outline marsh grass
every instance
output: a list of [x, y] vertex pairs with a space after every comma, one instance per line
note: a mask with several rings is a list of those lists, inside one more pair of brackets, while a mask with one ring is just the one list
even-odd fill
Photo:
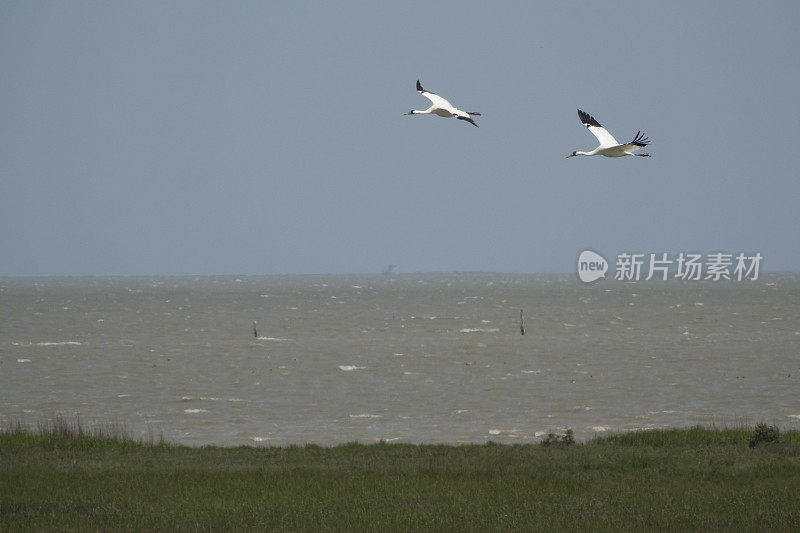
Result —
[[749, 445], [752, 449], [753, 448], [761, 443], [769, 443], [778, 442], [780, 438], [780, 430], [775, 426], [771, 426], [762, 422], [757, 424], [750, 438]]
[[117, 449], [148, 446], [167, 446], [161, 433], [158, 437], [151, 433], [146, 439], [134, 439], [122, 423], [103, 423], [87, 425], [79, 418], [69, 419], [61, 415], [51, 419], [39, 420], [34, 426], [17, 420], [7, 420], [0, 423], [0, 437], [4, 443], [23, 449], [27, 447], [40, 448], [44, 446], [56, 449]]
[[478, 444], [469, 445], [347, 444], [328, 448], [314, 445], [278, 447], [197, 448], [132, 441], [120, 427], [90, 428], [49, 423], [39, 429], [18, 425], [0, 431], [0, 531], [51, 529], [212, 530], [481, 530], [694, 529], [746, 529], [797, 530], [800, 520], [800, 433], [782, 432], [779, 441], [748, 447], [754, 428], [717, 429], [700, 427], [619, 434], [565, 446]]

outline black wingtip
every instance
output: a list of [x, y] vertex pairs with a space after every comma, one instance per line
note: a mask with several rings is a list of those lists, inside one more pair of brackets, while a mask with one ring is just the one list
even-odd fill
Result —
[[588, 127], [591, 126], [602, 127], [592, 116], [582, 110], [578, 109], [578, 116], [582, 123]]
[[422, 91], [424, 90], [419, 80], [417, 80], [416, 85], [417, 92], [418, 91]]
[[647, 146], [650, 142], [646, 136], [640, 131], [637, 131], [637, 133], [633, 140], [630, 144], [633, 144], [637, 146], [642, 147]]
[[471, 118], [467, 117], [456, 116], [457, 119], [466, 121], [470, 123], [476, 127], [479, 127]]

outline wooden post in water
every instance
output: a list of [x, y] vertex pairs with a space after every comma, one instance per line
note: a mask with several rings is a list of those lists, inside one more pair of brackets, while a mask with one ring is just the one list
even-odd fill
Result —
[[257, 322], [255, 321], [253, 321], [253, 329], [254, 337], [257, 338], [258, 338], [257, 326]]
[[523, 322], [523, 311], [524, 310], [520, 309], [520, 331], [521, 335], [525, 336], [525, 332]]

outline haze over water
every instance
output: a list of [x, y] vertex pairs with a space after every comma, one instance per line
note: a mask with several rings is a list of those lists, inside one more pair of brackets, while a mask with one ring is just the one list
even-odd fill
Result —
[[[0, 278], [0, 418], [35, 422], [59, 415], [89, 423], [121, 422], [135, 437], [162, 433], [167, 440], [187, 445], [334, 444], [351, 441], [458, 442], [535, 442], [547, 431], [572, 428], [578, 438], [631, 429], [766, 421], [787, 428], [800, 428], [800, 274], [763, 274], [759, 280], [706, 282], [644, 281], [633, 283], [609, 280], [583, 285], [572, 275], [440, 274], [167, 278]], [[524, 309], [526, 335], [519, 332], [519, 309]]]

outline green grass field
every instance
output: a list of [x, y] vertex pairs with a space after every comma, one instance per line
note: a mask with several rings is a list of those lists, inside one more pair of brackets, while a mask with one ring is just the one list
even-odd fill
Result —
[[336, 447], [188, 447], [133, 441], [115, 428], [88, 432], [78, 425], [61, 422], [36, 429], [10, 424], [0, 434], [0, 531], [55, 529], [194, 530], [545, 530], [737, 529], [800, 530], [800, 432], [784, 432], [753, 443], [754, 428], [661, 430], [623, 434], [570, 445], [464, 445], [348, 444]]

